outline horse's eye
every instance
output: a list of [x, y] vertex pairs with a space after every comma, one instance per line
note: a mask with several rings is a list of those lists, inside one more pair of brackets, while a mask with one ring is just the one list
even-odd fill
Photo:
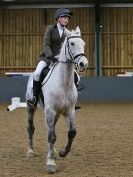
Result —
[[71, 42], [71, 45], [74, 46], [74, 44], [75, 43]]

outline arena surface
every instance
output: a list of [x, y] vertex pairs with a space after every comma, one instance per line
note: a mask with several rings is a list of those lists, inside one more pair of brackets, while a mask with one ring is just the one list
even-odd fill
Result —
[[[0, 177], [45, 177], [49, 176], [60, 177], [133, 177], [133, 103], [82, 103], [82, 110], [77, 113], [77, 118], [76, 122], [77, 128], [77, 134], [70, 153], [66, 158], [57, 157], [56, 163], [57, 167], [57, 172], [53, 175], [46, 174], [45, 170], [45, 164], [47, 153], [47, 131], [42, 111], [38, 110], [36, 114], [35, 125], [36, 130], [34, 137], [34, 150], [36, 154], [33, 159], [27, 160], [26, 156], [27, 148], [27, 113], [25, 108], [17, 109], [12, 112], [6, 112], [7, 104], [1, 104], [0, 107]], [[67, 129], [64, 119], [62, 117], [57, 124], [56, 133], [57, 131], [57, 150], [60, 150], [64, 145], [66, 141]]]

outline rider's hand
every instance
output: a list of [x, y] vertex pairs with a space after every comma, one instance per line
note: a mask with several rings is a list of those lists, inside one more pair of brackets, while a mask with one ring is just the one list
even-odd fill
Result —
[[48, 59], [49, 59], [54, 63], [58, 61], [58, 59], [52, 56], [48, 57]]
[[53, 57], [52, 60], [53, 63], [57, 62], [59, 60], [57, 58]]

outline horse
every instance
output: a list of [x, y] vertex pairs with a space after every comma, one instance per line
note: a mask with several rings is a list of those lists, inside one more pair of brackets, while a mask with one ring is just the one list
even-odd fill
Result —
[[[78, 95], [76, 87], [74, 81], [74, 73], [75, 65], [80, 71], [84, 71], [88, 66], [88, 61], [84, 53], [85, 43], [81, 37], [80, 27], [77, 27], [76, 30], [71, 30], [73, 31], [66, 30], [66, 37], [60, 51], [58, 62], [53, 65], [47, 75], [42, 84], [42, 93], [44, 97], [44, 104], [42, 104], [40, 99], [39, 103], [44, 111], [46, 122], [48, 130], [48, 151], [46, 163], [46, 169], [47, 173], [53, 173], [56, 171], [55, 156], [55, 147], [56, 137], [55, 126], [60, 116], [63, 115], [67, 121], [68, 125], [68, 138], [67, 143], [64, 147], [59, 154], [61, 157], [65, 157], [69, 153], [71, 149], [72, 143], [76, 134], [75, 121], [75, 107], [77, 100]], [[33, 145], [33, 136], [35, 128], [33, 123], [34, 115], [35, 111], [37, 107], [34, 108], [27, 104], [28, 120], [28, 126], [29, 144], [27, 154], [27, 158], [34, 156]], [[32, 86], [33, 88], [33, 76], [30, 76], [27, 87], [26, 96], [27, 100], [33, 97]]]

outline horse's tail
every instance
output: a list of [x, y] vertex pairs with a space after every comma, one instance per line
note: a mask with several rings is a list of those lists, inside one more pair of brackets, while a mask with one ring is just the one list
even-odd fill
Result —
[[31, 74], [28, 80], [26, 94], [26, 100], [28, 100], [32, 98], [33, 96], [33, 74]]

